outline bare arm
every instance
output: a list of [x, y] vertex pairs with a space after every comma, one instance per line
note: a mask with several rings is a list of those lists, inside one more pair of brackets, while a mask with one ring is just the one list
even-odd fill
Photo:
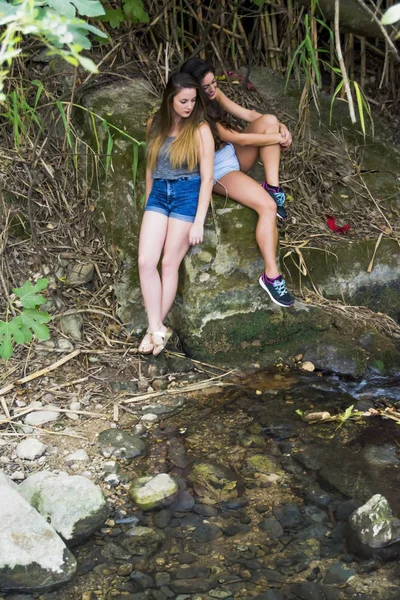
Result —
[[282, 132], [262, 134], [264, 133], [244, 133], [230, 130], [219, 124], [217, 124], [218, 133], [221, 140], [227, 142], [241, 146], [254, 146], [258, 147], [277, 144], [281, 144], [283, 140]]
[[208, 125], [204, 124], [200, 126], [198, 133], [199, 153], [199, 162], [201, 181], [198, 204], [195, 220], [189, 232], [189, 241], [192, 246], [202, 242], [204, 235], [204, 223], [211, 198], [213, 182], [214, 158], [214, 140], [210, 129]]
[[229, 114], [230, 114], [236, 118], [243, 120], [249, 123], [253, 122], [263, 115], [254, 110], [247, 109], [243, 107], [231, 100], [217, 87], [217, 93], [216, 98], [221, 107]]
[[[145, 183], [145, 204], [146, 206], [153, 184], [152, 171], [151, 173], [150, 169], [146, 168]], [[152, 117], [148, 120], [146, 130], [146, 139], [148, 142], [151, 126], [153, 121], [153, 117]]]

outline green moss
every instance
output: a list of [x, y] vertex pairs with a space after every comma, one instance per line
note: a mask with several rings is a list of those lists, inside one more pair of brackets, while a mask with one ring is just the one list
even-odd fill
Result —
[[273, 460], [267, 456], [262, 454], [258, 454], [247, 458], [246, 462], [248, 467], [261, 473], [268, 474], [274, 473], [282, 475], [283, 473], [277, 462]]

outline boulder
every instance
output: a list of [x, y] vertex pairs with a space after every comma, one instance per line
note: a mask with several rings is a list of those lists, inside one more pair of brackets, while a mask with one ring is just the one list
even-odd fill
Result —
[[379, 494], [376, 494], [352, 514], [349, 521], [351, 527], [356, 534], [360, 542], [372, 548], [378, 548], [392, 544], [400, 541], [400, 520], [394, 516], [386, 498]]
[[[365, 325], [338, 312], [332, 313], [327, 308], [297, 301], [292, 309], [282, 309], [271, 303], [257, 281], [263, 269], [263, 261], [255, 240], [257, 214], [229, 199], [213, 196], [213, 209], [207, 217], [203, 244], [190, 249], [183, 262], [177, 297], [169, 317], [186, 353], [199, 359], [228, 364], [267, 363], [283, 357], [307, 352], [321, 342], [320, 363], [326, 367], [344, 364], [344, 373], [360, 376], [376, 358], [387, 371], [400, 363], [400, 353], [391, 342], [382, 349], [363, 347], [359, 341], [366, 329]], [[364, 302], [366, 306], [380, 310], [379, 296], [385, 292], [385, 311], [393, 309], [394, 317], [400, 310], [400, 258], [391, 240], [383, 240], [370, 274], [366, 271], [377, 240], [348, 240], [341, 237], [335, 242], [327, 229], [327, 252], [305, 247], [301, 251], [307, 262], [307, 275], [300, 278], [296, 252], [292, 251], [293, 262], [288, 256], [288, 247], [281, 248], [281, 268], [291, 290], [302, 292], [305, 283], [311, 288], [311, 282], [332, 299], [342, 299], [343, 295], [351, 303]], [[120, 277], [114, 287], [118, 303], [118, 316], [137, 333], [141, 332], [146, 322], [140, 290], [137, 265], [139, 229], [143, 212], [144, 172], [144, 152], [139, 147], [136, 180], [132, 183], [131, 143], [116, 134], [113, 158], [113, 169], [102, 182], [95, 213], [97, 223], [107, 239], [119, 252], [124, 261]], [[145, 135], [144, 123], [159, 101], [148, 93], [146, 81], [138, 79], [128, 84], [104, 86], [87, 93], [82, 100], [84, 104], [142, 143]], [[400, 153], [377, 139], [363, 148], [363, 169], [380, 171], [367, 183], [378, 197], [396, 197], [398, 183], [395, 175], [400, 169]], [[264, 69], [253, 69], [251, 78], [269, 106], [278, 105], [289, 114], [297, 110], [297, 89], [284, 94], [285, 80]], [[343, 155], [343, 149], [331, 138], [332, 173], [326, 173], [326, 190], [330, 198], [343, 192], [343, 185], [337, 173], [350, 178], [354, 175], [353, 164]], [[326, 135], [319, 133], [317, 123], [313, 122], [313, 131], [320, 154], [326, 146]], [[82, 135], [89, 141], [94, 138], [89, 119], [82, 116]], [[293, 177], [288, 177], [293, 182], [289, 192], [303, 201], [305, 195]], [[389, 152], [394, 165], [389, 176], [386, 167], [381, 166], [382, 158]], [[315, 218], [323, 218], [323, 207], [309, 206]], [[256, 179], [264, 179], [262, 172], [256, 170], [251, 174]], [[98, 135], [105, 145], [104, 130], [99, 127]], [[368, 294], [374, 285], [378, 289], [371, 300]], [[329, 123], [329, 101], [323, 107]], [[333, 361], [330, 348], [334, 348], [338, 360]], [[357, 137], [356, 145], [363, 142]]]
[[150, 510], [155, 508], [170, 505], [175, 499], [179, 490], [177, 482], [167, 474], [163, 473], [158, 475], [141, 477], [134, 480], [129, 490], [129, 494], [136, 504], [143, 510]]
[[38, 592], [49, 590], [71, 580], [75, 573], [77, 565], [74, 557], [52, 527], [23, 497], [13, 485], [9, 485], [7, 478], [0, 473], [0, 590], [5, 591]]
[[19, 487], [20, 493], [52, 526], [68, 544], [74, 544], [86, 538], [102, 526], [109, 514], [109, 509], [101, 489], [85, 477], [76, 475], [72, 476], [62, 472], [54, 473], [43, 471], [29, 476]]

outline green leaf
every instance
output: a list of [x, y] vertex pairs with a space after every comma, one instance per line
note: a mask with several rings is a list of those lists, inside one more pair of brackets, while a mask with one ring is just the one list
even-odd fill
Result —
[[34, 286], [30, 281], [26, 281], [22, 287], [13, 289], [14, 294], [20, 298], [22, 306], [29, 309], [35, 308], [37, 306], [46, 302], [46, 299], [43, 295], [36, 293], [47, 288], [48, 283], [48, 279], [42, 278], [37, 281]]
[[0, 355], [4, 360], [8, 360], [13, 353], [13, 342], [21, 344], [25, 343], [25, 337], [21, 329], [22, 324], [17, 316], [8, 322], [0, 321]]
[[98, 71], [97, 67], [94, 62], [90, 59], [86, 57], [82, 56], [79, 56], [78, 58], [81, 65], [84, 69], [88, 71], [93, 73], [97, 73]]
[[400, 20], [400, 4], [396, 4], [388, 9], [384, 14], [381, 20], [382, 24], [387, 25], [389, 25], [395, 23]]
[[110, 27], [114, 29], [118, 27], [125, 19], [125, 15], [123, 11], [122, 10], [118, 8], [119, 9], [106, 9], [105, 14], [106, 15], [100, 18], [101, 21], [109, 23]]
[[149, 22], [149, 17], [148, 13], [144, 9], [142, 0], [124, 0], [123, 5], [124, 11], [126, 15], [134, 22], [140, 22], [144, 23]]
[[77, 13], [84, 16], [93, 17], [103, 15], [105, 14], [105, 10], [100, 1], [96, 0], [47, 0], [47, 4], [59, 14], [70, 18], [75, 17]]
[[45, 324], [49, 322], [52, 318], [48, 313], [43, 312], [31, 309], [25, 309], [16, 319], [20, 319], [22, 331], [25, 337], [25, 341], [30, 341], [33, 332], [39, 340], [49, 340], [50, 334], [49, 328]]
[[344, 421], [348, 420], [351, 416], [354, 406], [355, 405], [352, 405], [346, 409], [344, 413], [341, 417], [341, 420]]

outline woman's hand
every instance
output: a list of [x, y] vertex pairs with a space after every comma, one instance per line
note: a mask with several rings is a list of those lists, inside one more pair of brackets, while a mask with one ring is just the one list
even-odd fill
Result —
[[281, 135], [281, 140], [280, 144], [283, 150], [288, 150], [292, 144], [292, 137], [289, 131], [286, 126], [282, 123], [280, 123], [279, 126], [279, 131]]
[[191, 246], [193, 246], [203, 242], [204, 232], [204, 225], [199, 223], [194, 222], [189, 231], [189, 242]]

